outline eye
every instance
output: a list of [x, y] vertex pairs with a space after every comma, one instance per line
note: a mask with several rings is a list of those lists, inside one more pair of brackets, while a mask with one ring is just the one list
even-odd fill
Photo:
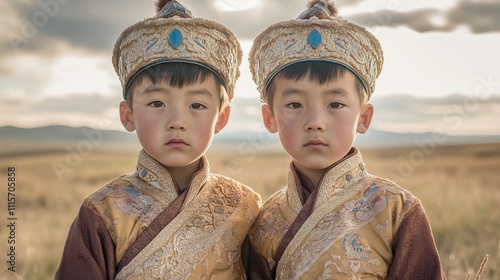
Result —
[[205, 108], [207, 107], [202, 104], [198, 103], [194, 103], [192, 104], [191, 104], [189, 108], [191, 109], [200, 110]]
[[152, 107], [157, 108], [164, 107], [164, 103], [160, 101], [153, 101], [148, 104], [148, 105]]
[[328, 107], [328, 108], [332, 108], [337, 109], [342, 108], [344, 105], [341, 103], [337, 102], [333, 102], [329, 104]]
[[297, 102], [293, 102], [291, 103], [290, 103], [286, 105], [288, 108], [295, 109], [301, 108], [303, 106], [299, 103]]

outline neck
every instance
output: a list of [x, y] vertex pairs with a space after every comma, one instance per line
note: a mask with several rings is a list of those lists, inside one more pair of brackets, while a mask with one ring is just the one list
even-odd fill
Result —
[[200, 163], [201, 159], [199, 159], [186, 166], [182, 167], [167, 167], [167, 169], [177, 184], [181, 192], [187, 189], [190, 185], [193, 177], [199, 169], [200, 167]]

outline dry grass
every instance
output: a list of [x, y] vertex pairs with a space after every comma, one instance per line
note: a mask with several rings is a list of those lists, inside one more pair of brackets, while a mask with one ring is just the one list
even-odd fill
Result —
[[[418, 149], [376, 150], [362, 151], [370, 173], [384, 177], [388, 177], [410, 190], [422, 200], [430, 219], [445, 271], [449, 279], [465, 279], [480, 274], [481, 279], [496, 279], [500, 273], [500, 269], [496, 264], [500, 263], [500, 212], [496, 208], [500, 203], [500, 144], [463, 147], [442, 147], [421, 158], [416, 157]], [[5, 174], [7, 166], [15, 165], [17, 169], [17, 232], [16, 237], [17, 273], [2, 273], [4, 279], [52, 279], [58, 264], [68, 229], [78, 210], [84, 197], [106, 182], [122, 174], [133, 170], [136, 159], [136, 152], [116, 153], [106, 153], [94, 151], [72, 167], [68, 168], [61, 182], [57, 178], [52, 165], [55, 161], [65, 165], [68, 154], [60, 153], [14, 156], [2, 160], [0, 167], [0, 180], [6, 182]], [[232, 153], [225, 154], [212, 152], [208, 154], [213, 171], [230, 176], [254, 188], [265, 199], [285, 184], [289, 160], [287, 155], [280, 153], [259, 153], [255, 155]], [[2, 224], [0, 231], [0, 267], [6, 270], [5, 253], [7, 244], [5, 201], [1, 201], [0, 217]], [[0, 187], [0, 197], [6, 198], [6, 187]], [[485, 255], [489, 255], [489, 264], [485, 265]]]

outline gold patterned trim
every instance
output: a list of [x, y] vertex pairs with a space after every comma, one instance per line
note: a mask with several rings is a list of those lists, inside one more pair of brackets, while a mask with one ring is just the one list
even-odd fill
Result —
[[[370, 184], [373, 178], [372, 176], [368, 175], [361, 180], [364, 182], [358, 182], [353, 184], [349, 184], [338, 190], [335, 196], [330, 199], [328, 203], [324, 203], [317, 209], [311, 215], [299, 230], [292, 241], [290, 243], [285, 251], [281, 260], [278, 264], [276, 272], [277, 279], [289, 279], [290, 273], [287, 268], [293, 267], [297, 271], [306, 272], [311, 265], [312, 259], [306, 264], [298, 262], [302, 259], [297, 257], [300, 251], [301, 246], [305, 239], [311, 237], [311, 230], [315, 229], [318, 224], [327, 214], [332, 212], [350, 199], [361, 190]], [[336, 241], [339, 237], [336, 239], [329, 240], [331, 244]], [[323, 244], [324, 249], [328, 248], [328, 244]], [[307, 257], [311, 258], [314, 256], [309, 256]]]
[[349, 185], [353, 185], [352, 184], [368, 175], [364, 165], [361, 153], [356, 149], [353, 154], [331, 169], [325, 174], [321, 183], [314, 209], [318, 208], [325, 203], [329, 203], [330, 197], [337, 195], [337, 192]]

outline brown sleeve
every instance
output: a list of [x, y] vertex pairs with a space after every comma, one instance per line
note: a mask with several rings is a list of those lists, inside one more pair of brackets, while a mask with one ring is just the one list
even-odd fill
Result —
[[247, 279], [252, 280], [261, 280], [274, 279], [273, 274], [269, 267], [267, 262], [264, 257], [259, 254], [255, 249], [247, 237], [242, 245], [242, 250], [241, 255], [243, 264], [247, 275]]
[[422, 205], [419, 203], [410, 210], [410, 211], [404, 218], [400, 225], [395, 236], [392, 248], [394, 257], [388, 273], [387, 279], [428, 279], [433, 280], [446, 279], [442, 269], [439, 256], [432, 233], [430, 225], [424, 209]]
[[90, 209], [86, 205], [82, 205], [76, 218], [70, 228], [63, 252], [60, 265], [55, 275], [55, 279], [115, 279], [115, 246], [112, 239], [107, 230], [104, 222], [100, 216]]

